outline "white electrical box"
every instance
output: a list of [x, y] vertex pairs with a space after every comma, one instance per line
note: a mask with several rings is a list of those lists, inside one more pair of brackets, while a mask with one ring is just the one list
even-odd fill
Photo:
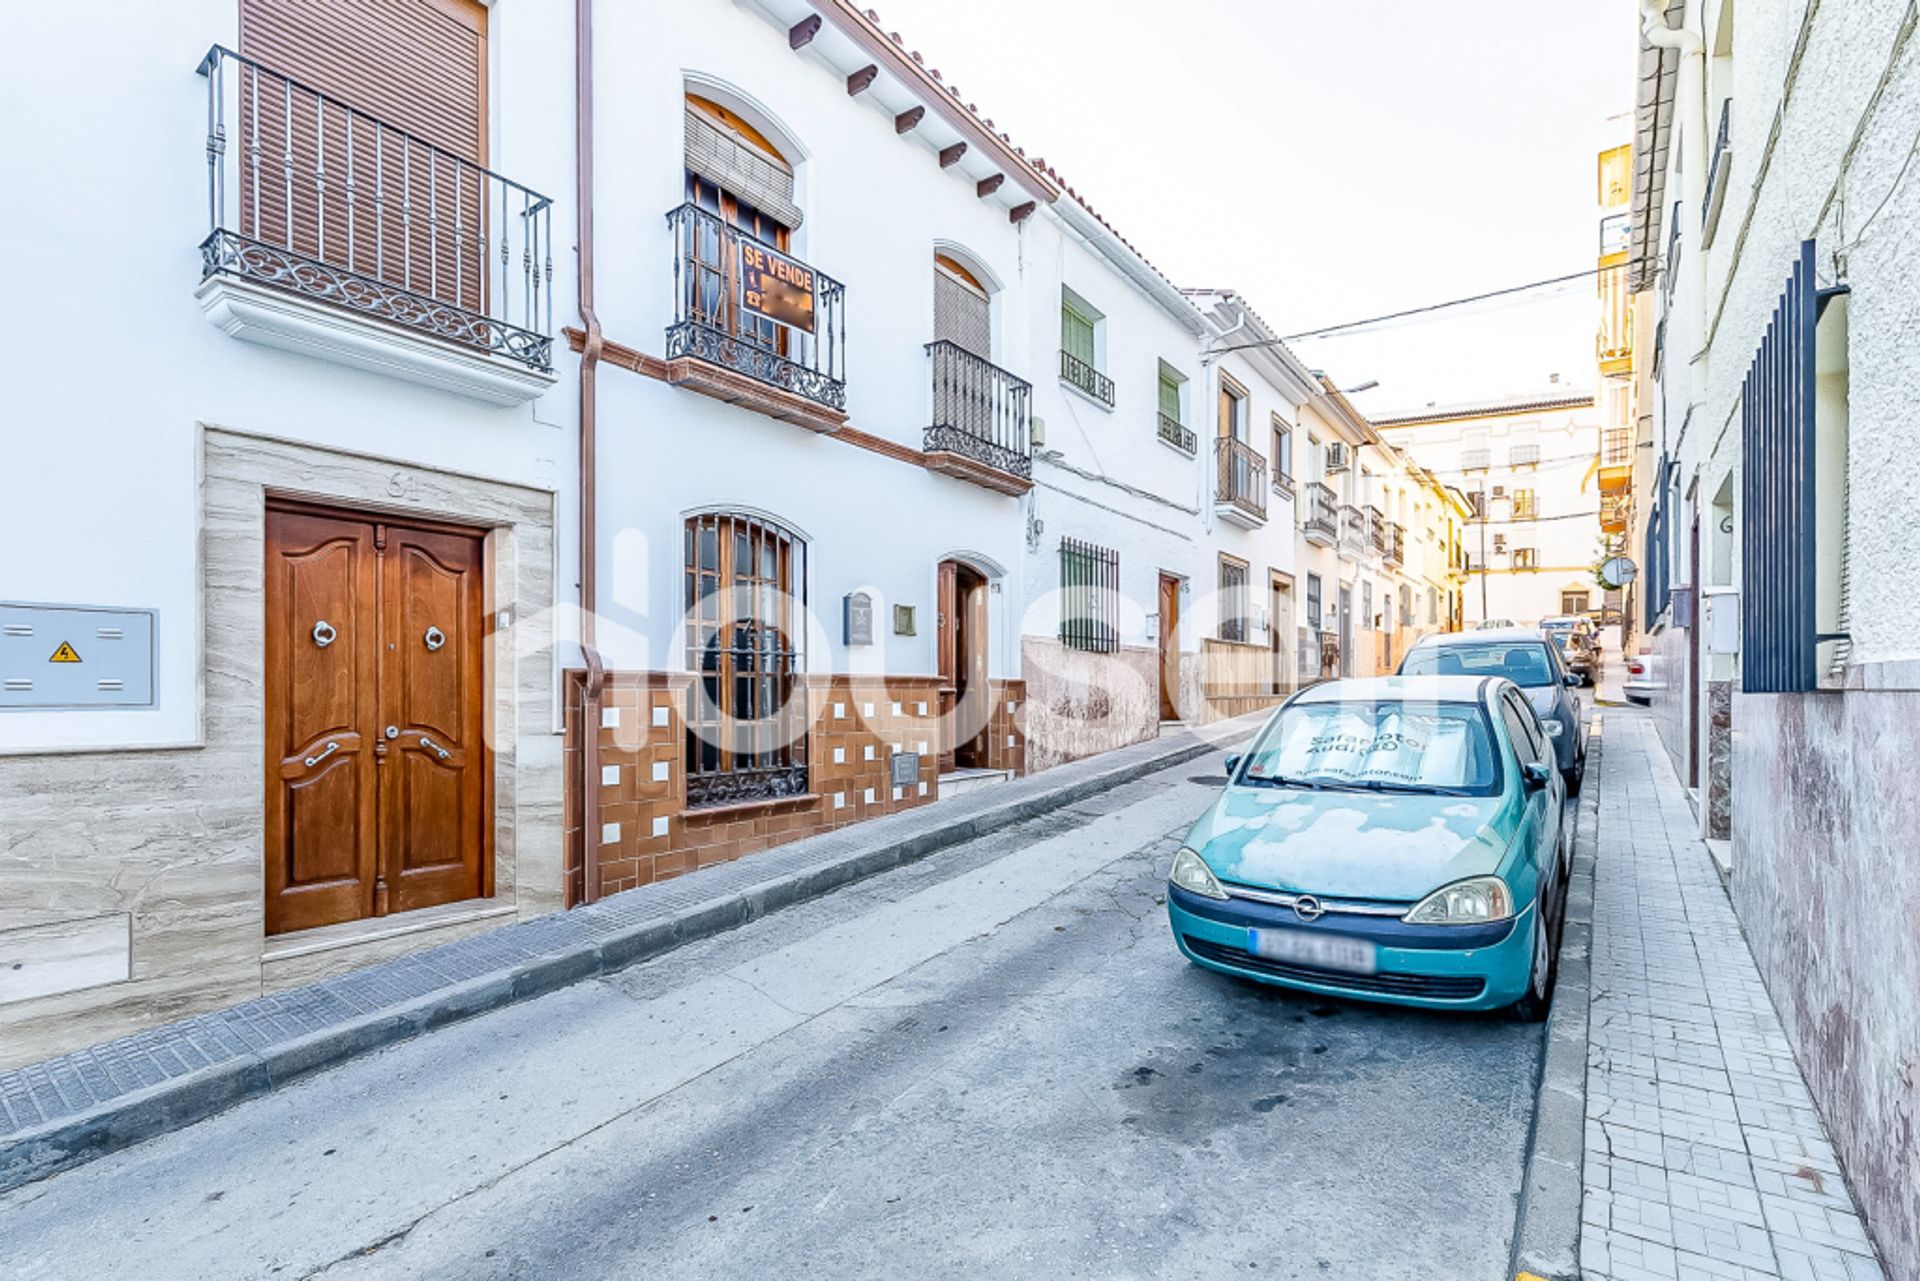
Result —
[[0, 602], [0, 710], [43, 710], [154, 706], [155, 697], [154, 652], [156, 611], [148, 609], [121, 609], [83, 605], [58, 605]]
[[1730, 586], [1707, 586], [1700, 589], [1701, 622], [1705, 651], [1713, 655], [1736, 655], [1740, 649], [1740, 600], [1738, 590]]

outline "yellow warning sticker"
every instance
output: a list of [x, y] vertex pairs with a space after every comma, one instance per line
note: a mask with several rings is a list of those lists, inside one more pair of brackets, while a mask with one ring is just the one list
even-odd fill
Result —
[[48, 661], [54, 663], [79, 663], [83, 661], [68, 641], [62, 641]]

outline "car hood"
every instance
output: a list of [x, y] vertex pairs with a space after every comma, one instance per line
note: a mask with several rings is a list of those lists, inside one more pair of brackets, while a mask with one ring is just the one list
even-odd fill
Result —
[[1455, 797], [1230, 786], [1211, 810], [1196, 823], [1186, 842], [1200, 854], [1218, 877], [1253, 887], [1329, 897], [1411, 902], [1452, 881], [1499, 871], [1514, 831], [1518, 807], [1507, 797]]

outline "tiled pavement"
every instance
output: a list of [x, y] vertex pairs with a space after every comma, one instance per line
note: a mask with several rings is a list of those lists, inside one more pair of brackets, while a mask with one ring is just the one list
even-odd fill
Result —
[[1725, 894], [1653, 724], [1642, 712], [1608, 709], [1596, 864], [1581, 1268], [1587, 1281], [1883, 1281], [1868, 1237]]

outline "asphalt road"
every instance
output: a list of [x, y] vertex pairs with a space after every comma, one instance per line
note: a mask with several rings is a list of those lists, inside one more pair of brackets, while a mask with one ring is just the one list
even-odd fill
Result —
[[1178, 835], [1212, 795], [1210, 757], [627, 971], [396, 1046], [176, 1133], [0, 1197], [0, 1275], [16, 1281], [192, 1278], [656, 1278], [1392, 1277], [1503, 1278], [1541, 1047], [1539, 1029], [1492, 1017], [1432, 1016], [1280, 993], [1205, 973], [1178, 957], [1156, 899]]

